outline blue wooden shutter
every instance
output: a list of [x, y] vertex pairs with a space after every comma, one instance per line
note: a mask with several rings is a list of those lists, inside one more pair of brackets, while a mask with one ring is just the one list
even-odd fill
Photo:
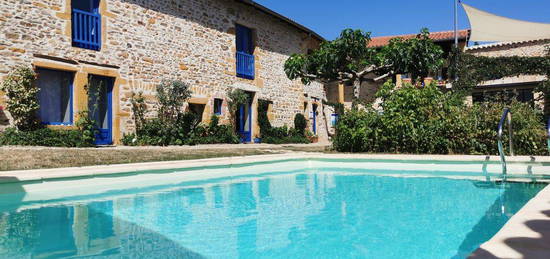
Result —
[[95, 50], [100, 50], [101, 46], [101, 16], [99, 13], [99, 6], [100, 0], [72, 0], [72, 46]]

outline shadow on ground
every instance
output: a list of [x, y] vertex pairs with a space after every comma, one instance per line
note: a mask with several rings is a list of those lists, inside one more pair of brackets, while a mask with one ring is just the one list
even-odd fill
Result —
[[[521, 255], [521, 258], [530, 259], [550, 258], [550, 209], [542, 212], [546, 217], [546, 219], [532, 220], [523, 223], [529, 228], [541, 236], [540, 237], [534, 238], [525, 237], [509, 238], [504, 241], [505, 245], [514, 250]], [[479, 248], [468, 258], [475, 259], [486, 259], [501, 258], [484, 249]]]

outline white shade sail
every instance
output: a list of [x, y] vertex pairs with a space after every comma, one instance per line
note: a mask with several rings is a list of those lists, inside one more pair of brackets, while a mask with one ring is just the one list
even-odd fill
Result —
[[519, 41], [543, 39], [550, 39], [550, 24], [531, 22], [507, 18], [496, 15], [483, 11], [462, 3], [470, 22], [471, 28], [471, 32], [470, 41]]

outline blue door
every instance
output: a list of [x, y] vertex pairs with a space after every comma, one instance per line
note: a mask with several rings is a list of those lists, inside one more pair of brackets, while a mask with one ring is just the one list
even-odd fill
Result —
[[88, 93], [88, 103], [89, 115], [96, 123], [97, 130], [95, 144], [98, 145], [109, 145], [113, 143], [112, 134], [112, 102], [113, 78], [93, 75], [89, 78]]
[[313, 134], [317, 134], [317, 105], [315, 104], [313, 104], [312, 121], [313, 119]]
[[251, 103], [249, 103], [245, 105], [241, 105], [239, 109], [238, 124], [236, 124], [240, 127], [238, 128], [239, 134], [241, 137], [241, 142], [244, 143], [250, 143], [252, 140], [252, 124]]

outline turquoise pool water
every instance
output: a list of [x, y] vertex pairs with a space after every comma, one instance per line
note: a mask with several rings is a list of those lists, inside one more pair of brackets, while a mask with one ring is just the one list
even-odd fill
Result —
[[[20, 208], [9, 206], [0, 211], [0, 258], [55, 258], [66, 257], [97, 258], [357, 258], [463, 258], [496, 233], [515, 212], [545, 186], [541, 184], [509, 183], [501, 184], [472, 180], [461, 180], [433, 177], [395, 177], [372, 174], [362, 174], [359, 170], [332, 172], [326, 170], [305, 169], [284, 173], [235, 177], [113, 191], [99, 195], [71, 197], [29, 204], [22, 202]], [[16, 196], [0, 195], [0, 206], [6, 202]]]

